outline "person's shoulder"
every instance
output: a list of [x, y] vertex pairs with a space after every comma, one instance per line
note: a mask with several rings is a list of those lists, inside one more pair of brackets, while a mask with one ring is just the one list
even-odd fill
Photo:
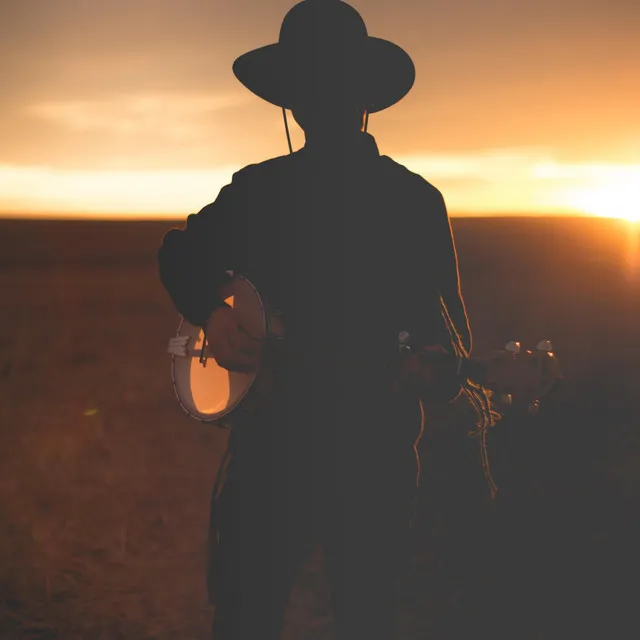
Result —
[[232, 184], [271, 178], [289, 171], [293, 165], [293, 158], [295, 154], [287, 154], [270, 158], [262, 161], [249, 164], [236, 171], [232, 177]]
[[260, 187], [274, 185], [279, 177], [287, 176], [292, 165], [291, 154], [274, 157], [263, 161], [249, 164], [237, 170], [233, 173], [229, 182], [222, 187], [217, 199], [203, 207], [203, 212], [216, 208], [221, 200], [230, 201], [242, 201], [246, 194], [260, 192]]
[[380, 155], [381, 164], [390, 176], [412, 193], [428, 199], [439, 200], [443, 198], [441, 191], [422, 175], [409, 169], [409, 168], [387, 155]]

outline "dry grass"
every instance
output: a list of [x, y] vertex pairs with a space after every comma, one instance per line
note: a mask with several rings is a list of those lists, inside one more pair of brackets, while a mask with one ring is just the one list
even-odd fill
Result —
[[[177, 323], [175, 314], [155, 275], [154, 250], [167, 225], [3, 223], [0, 265], [0, 436], [0, 638], [199, 640], [207, 637], [211, 613], [205, 593], [204, 561], [210, 490], [225, 443], [225, 434], [184, 417], [172, 395], [165, 346]], [[620, 256], [625, 239], [613, 224], [485, 221], [455, 221], [464, 287], [479, 349], [517, 338], [529, 344], [551, 335], [570, 381], [547, 415], [535, 421], [508, 419], [494, 431], [491, 443], [502, 496], [496, 505], [487, 505], [474, 443], [463, 436], [470, 424], [467, 408], [453, 404], [436, 421], [422, 443], [424, 472], [416, 563], [406, 586], [403, 638], [466, 638], [480, 621], [494, 638], [534, 639], [578, 637], [562, 629], [594, 629], [601, 621], [610, 631], [625, 612], [625, 591], [614, 589], [629, 568], [638, 518], [628, 508], [638, 496], [638, 355], [639, 281], [631, 279]], [[318, 555], [301, 574], [288, 617], [286, 638], [330, 638], [332, 624]]]

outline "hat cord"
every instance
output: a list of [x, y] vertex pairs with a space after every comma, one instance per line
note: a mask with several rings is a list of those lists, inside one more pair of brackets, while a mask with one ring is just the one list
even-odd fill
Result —
[[285, 127], [287, 138], [290, 154], [293, 154], [293, 152], [290, 135], [287, 118], [286, 111], [285, 107], [282, 107], [282, 109], [284, 120]]

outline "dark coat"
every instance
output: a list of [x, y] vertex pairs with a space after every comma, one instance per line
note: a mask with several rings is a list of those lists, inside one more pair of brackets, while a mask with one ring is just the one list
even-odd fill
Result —
[[215, 292], [230, 270], [247, 276], [283, 312], [289, 348], [291, 383], [307, 378], [319, 389], [327, 380], [339, 385], [341, 373], [351, 388], [357, 379], [366, 396], [386, 386], [397, 351], [397, 332], [407, 328], [418, 342], [448, 346], [449, 336], [440, 318], [438, 293], [442, 296], [467, 350], [471, 349], [471, 333], [460, 290], [457, 260], [449, 220], [442, 194], [424, 178], [380, 153], [374, 138], [369, 133], [360, 133], [330, 154], [306, 145], [300, 151], [248, 166], [235, 173], [231, 183], [223, 188], [215, 201], [187, 219], [186, 228], [169, 230], [158, 253], [160, 276], [178, 311], [193, 324], [204, 326], [211, 311], [222, 302]]
[[373, 136], [362, 132], [332, 154], [306, 145], [298, 152], [245, 167], [221, 191], [216, 201], [187, 219], [186, 229], [168, 231], [158, 255], [161, 279], [180, 313], [193, 324], [205, 326], [210, 312], [222, 302], [215, 292], [232, 271], [248, 277], [283, 314], [286, 336], [286, 363], [278, 412], [254, 417], [254, 424], [233, 430], [213, 495], [210, 529], [209, 589], [221, 630], [233, 617], [238, 601], [273, 599], [281, 616], [293, 573], [305, 554], [318, 521], [333, 583], [341, 599], [344, 570], [359, 576], [344, 600], [355, 596], [370, 604], [389, 600], [395, 573], [409, 547], [409, 525], [419, 466], [415, 443], [422, 427], [418, 402], [400, 402], [391, 392], [394, 366], [398, 360], [398, 331], [409, 330], [417, 343], [449, 345], [450, 336], [441, 318], [440, 295], [444, 300], [466, 350], [471, 351], [471, 336], [459, 285], [457, 260], [447, 212], [441, 193], [420, 176], [379, 153]]

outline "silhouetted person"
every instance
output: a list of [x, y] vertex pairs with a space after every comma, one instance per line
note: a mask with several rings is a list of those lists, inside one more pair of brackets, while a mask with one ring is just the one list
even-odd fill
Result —
[[[394, 635], [396, 583], [408, 560], [410, 521], [418, 471], [415, 443], [421, 433], [421, 414], [417, 395], [393, 390], [397, 377], [419, 384], [415, 357], [399, 368], [398, 331], [409, 330], [415, 345], [438, 345], [459, 355], [469, 353], [472, 340], [460, 291], [456, 255], [447, 212], [440, 192], [421, 177], [379, 152], [374, 138], [366, 131], [368, 115], [392, 106], [409, 92], [414, 82], [414, 65], [404, 50], [387, 41], [368, 36], [362, 17], [346, 3], [335, 0], [303, 0], [286, 14], [278, 43], [246, 53], [234, 62], [235, 76], [254, 93], [284, 110], [289, 108], [306, 135], [303, 149], [240, 169], [214, 202], [187, 219], [186, 229], [169, 231], [158, 254], [161, 278], [179, 312], [190, 322], [205, 328], [215, 360], [230, 370], [252, 368], [256, 352], [238, 328], [233, 312], [216, 293], [231, 271], [247, 276], [283, 313], [286, 335], [280, 384], [270, 407], [247, 418], [233, 430], [212, 502], [210, 592], [215, 608], [214, 639], [278, 639], [295, 572], [317, 541], [323, 548], [339, 637], [351, 640], [389, 639]], [[445, 402], [457, 397], [461, 383], [453, 367], [437, 374], [430, 399]], [[442, 320], [440, 295], [453, 321], [453, 329]]]

